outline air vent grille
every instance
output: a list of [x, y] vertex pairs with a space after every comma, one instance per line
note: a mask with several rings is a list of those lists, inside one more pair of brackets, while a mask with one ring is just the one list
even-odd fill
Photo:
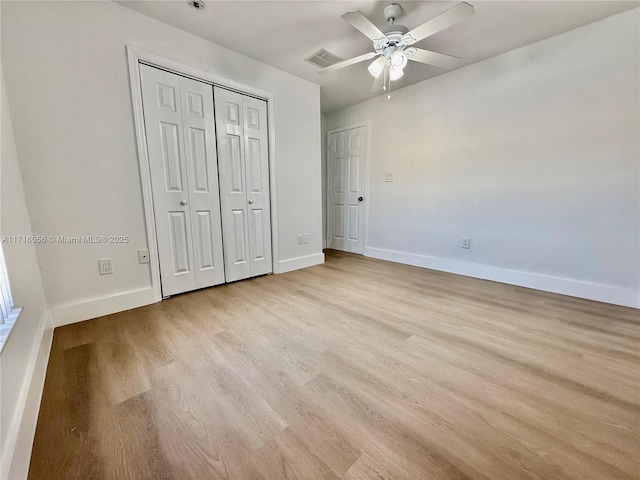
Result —
[[305, 61], [321, 68], [327, 67], [340, 62], [344, 59], [324, 49], [321, 49], [305, 59]]

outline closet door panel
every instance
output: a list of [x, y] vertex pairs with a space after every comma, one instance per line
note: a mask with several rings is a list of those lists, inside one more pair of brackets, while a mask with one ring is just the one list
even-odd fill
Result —
[[248, 216], [249, 256], [251, 276], [263, 275], [272, 272], [271, 235], [268, 142], [267, 117], [266, 103], [267, 102], [243, 95], [244, 145], [245, 151]]
[[148, 151], [149, 153], [151, 180], [163, 297], [196, 288], [196, 278], [191, 230], [191, 217], [188, 204], [189, 196], [189, 182], [183, 133], [182, 112], [180, 89], [180, 77], [142, 64], [140, 68]]
[[243, 135], [242, 108], [243, 95], [214, 86], [216, 130], [218, 153], [218, 163], [224, 251], [224, 259], [227, 282], [251, 277], [248, 230], [248, 208], [245, 153], [245, 147]]
[[215, 136], [215, 122], [213, 100], [213, 89], [211, 85], [179, 76], [182, 103], [183, 133], [185, 140], [185, 160], [189, 183], [189, 211], [192, 228], [194, 267], [197, 289], [224, 283], [225, 279], [217, 160]]

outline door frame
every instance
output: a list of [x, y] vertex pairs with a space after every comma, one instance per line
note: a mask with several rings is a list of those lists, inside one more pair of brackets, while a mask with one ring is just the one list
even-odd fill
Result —
[[151, 271], [151, 277], [154, 301], [158, 302], [162, 300], [161, 285], [157, 239], [154, 216], [154, 209], [151, 185], [150, 164], [145, 127], [142, 97], [141, 80], [139, 66], [144, 64], [161, 69], [202, 82], [223, 87], [267, 101], [269, 181], [271, 206], [271, 232], [272, 268], [274, 274], [279, 273], [278, 223], [276, 174], [274, 94], [227, 78], [203, 69], [128, 45], [126, 47], [128, 61], [130, 89], [131, 93], [137, 144], [140, 174]]
[[326, 132], [326, 160], [327, 164], [326, 175], [326, 203], [327, 207], [325, 212], [326, 218], [326, 246], [330, 249], [330, 233], [333, 227], [330, 227], [329, 218], [329, 201], [331, 188], [333, 187], [333, 178], [332, 174], [333, 170], [329, 160], [330, 150], [330, 137], [332, 134], [363, 127], [365, 128], [366, 134], [364, 166], [365, 171], [364, 176], [365, 199], [363, 229], [363, 250], [362, 255], [364, 255], [368, 244], [368, 234], [370, 195], [370, 161], [371, 155], [370, 151], [371, 143], [371, 121], [362, 121], [331, 129]]

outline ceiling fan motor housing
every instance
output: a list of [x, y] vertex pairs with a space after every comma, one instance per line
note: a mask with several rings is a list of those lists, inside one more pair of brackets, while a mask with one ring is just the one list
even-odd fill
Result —
[[376, 53], [382, 53], [391, 49], [391, 50], [402, 49], [407, 46], [402, 37], [408, 32], [407, 26], [395, 24], [396, 25], [389, 25], [381, 30], [385, 35], [385, 37], [374, 41], [373, 46]]
[[381, 29], [382, 32], [389, 38], [390, 34], [391, 35], [397, 34], [400, 37], [405, 34], [409, 32], [409, 30], [406, 26], [398, 24], [389, 24]]
[[379, 30], [386, 36], [374, 41], [374, 48], [377, 53], [387, 53], [396, 49], [401, 49], [405, 46], [403, 43], [403, 36], [410, 31], [406, 26], [394, 23], [397, 18], [402, 14], [402, 7], [397, 3], [391, 3], [385, 7], [383, 12], [388, 24]]

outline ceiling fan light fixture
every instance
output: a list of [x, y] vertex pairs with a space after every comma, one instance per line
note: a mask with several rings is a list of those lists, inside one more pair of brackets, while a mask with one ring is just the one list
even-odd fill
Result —
[[385, 58], [383, 57], [379, 57], [373, 62], [369, 65], [368, 70], [371, 75], [375, 78], [378, 78], [383, 71], [385, 66]]
[[403, 50], [397, 50], [392, 53], [390, 60], [391, 65], [393, 68], [402, 70], [407, 64], [408, 60], [407, 56]]
[[404, 74], [404, 72], [402, 68], [397, 68], [392, 66], [390, 70], [390, 80], [393, 81], [400, 79]]

